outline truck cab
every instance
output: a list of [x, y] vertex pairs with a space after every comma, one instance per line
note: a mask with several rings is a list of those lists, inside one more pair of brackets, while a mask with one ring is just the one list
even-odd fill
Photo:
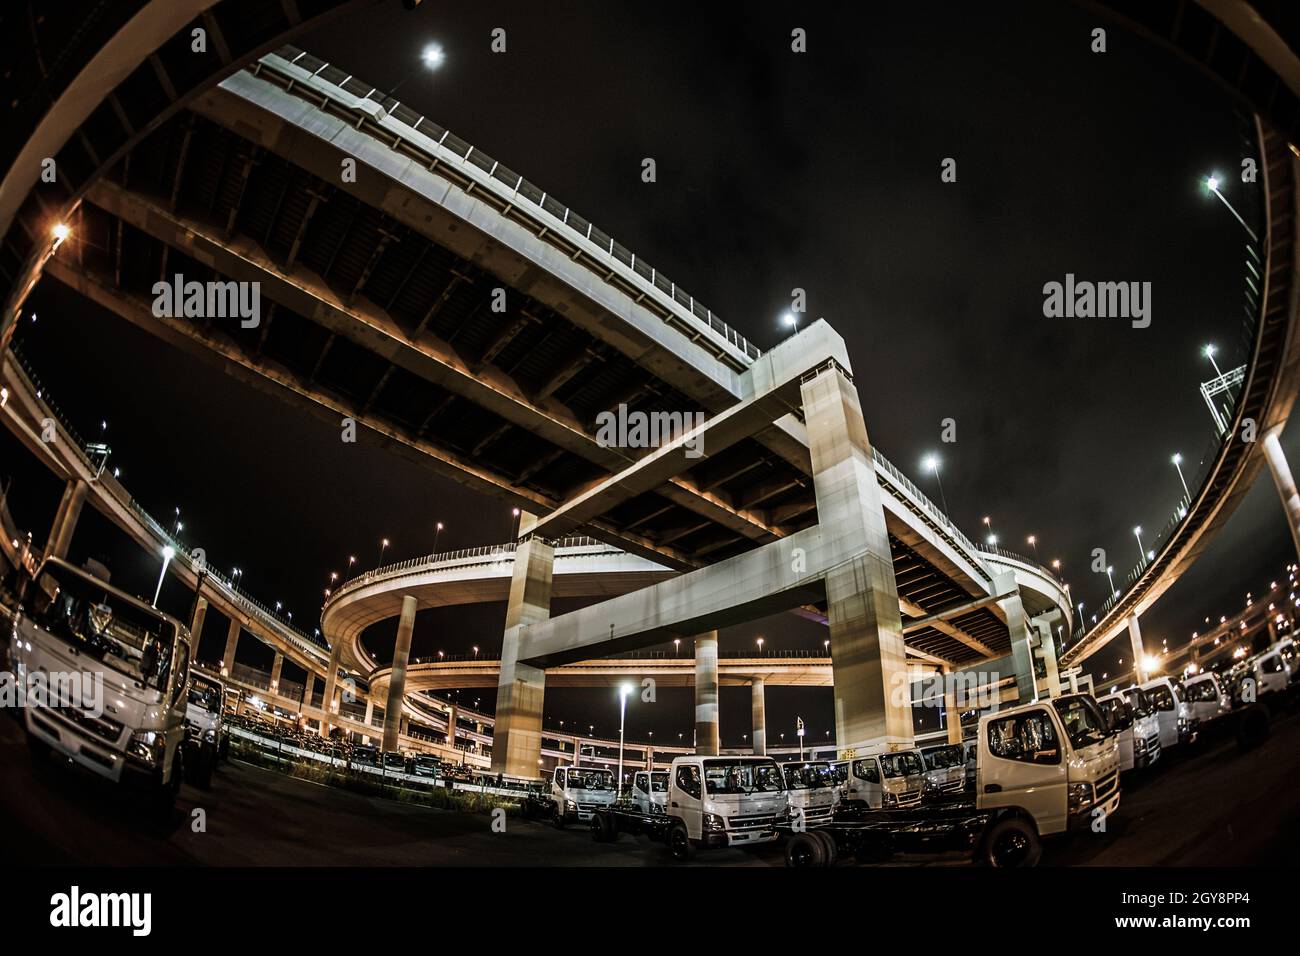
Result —
[[1097, 817], [1115, 812], [1120, 802], [1118, 742], [1090, 694], [1066, 694], [1048, 701], [1026, 704], [982, 716], [979, 725], [976, 800], [979, 809], [1000, 811], [983, 837], [989, 858], [999, 866], [1036, 861], [1040, 849], [1039, 838], [1086, 826]]
[[789, 819], [788, 795], [781, 770], [772, 758], [763, 756], [723, 756], [709, 757], [696, 755], [675, 757], [671, 766], [667, 814], [671, 821], [667, 839], [674, 856], [681, 858], [689, 855], [693, 847], [745, 846], [776, 841], [777, 825]]
[[962, 744], [944, 744], [925, 747], [919, 751], [924, 767], [924, 789], [931, 796], [943, 798], [962, 792], [966, 787], [967, 747]]
[[1118, 742], [1121, 773], [1144, 768], [1158, 759], [1160, 748], [1158, 721], [1145, 694], [1136, 686], [1126, 693], [1116, 691], [1097, 699], [1096, 703], [1106, 719], [1108, 728], [1115, 733]]
[[[183, 777], [185, 723], [190, 677], [190, 643], [188, 631], [179, 621], [58, 558], [44, 560], [33, 581], [23, 581], [22, 608], [12, 618], [9, 649], [19, 686], [28, 690], [23, 716], [29, 747], [37, 759], [54, 751], [84, 769], [116, 783], [139, 786], [157, 814], [169, 818]], [[41, 693], [31, 693], [49, 683]]]
[[781, 767], [788, 796], [791, 820], [801, 820], [803, 825], [810, 828], [826, 823], [832, 818], [837, 798], [837, 789], [829, 761], [817, 760], [786, 762]]
[[612, 805], [617, 795], [613, 771], [605, 768], [562, 766], [555, 769], [551, 782], [551, 795], [553, 822], [558, 829], [572, 822], [589, 822], [595, 809]]
[[216, 679], [194, 671], [189, 689], [185, 720], [187, 735], [185, 757], [187, 777], [202, 789], [210, 789], [212, 775], [218, 761], [228, 729], [223, 721], [225, 691], [223, 683]]
[[411, 772], [414, 776], [421, 777], [436, 778], [440, 775], [442, 761], [437, 755], [426, 753], [419, 753], [414, 756], [413, 765]]
[[1198, 726], [1202, 727], [1230, 713], [1232, 708], [1231, 696], [1225, 690], [1216, 674], [1207, 672], [1195, 675], [1184, 681], [1184, 694], [1193, 716], [1198, 722]]
[[1182, 744], [1192, 744], [1197, 738], [1196, 722], [1186, 701], [1182, 686], [1168, 677], [1159, 677], [1141, 684], [1141, 690], [1148, 695], [1155, 710], [1159, 725], [1160, 744], [1163, 750]]
[[892, 809], [918, 805], [921, 800], [924, 783], [924, 769], [919, 752], [912, 750], [862, 755], [836, 763], [837, 774], [842, 780], [840, 798], [842, 805], [849, 808]]
[[635, 772], [632, 790], [632, 806], [640, 812], [650, 814], [666, 814], [670, 772], [665, 770], [643, 770]]

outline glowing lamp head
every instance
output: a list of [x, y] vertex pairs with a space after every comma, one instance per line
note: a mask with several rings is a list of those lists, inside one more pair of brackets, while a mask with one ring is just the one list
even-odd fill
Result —
[[442, 48], [439, 44], [433, 43], [426, 46], [421, 54], [421, 61], [425, 67], [431, 70], [437, 69], [441, 66], [445, 59], [445, 54]]
[[164, 547], [162, 553], [164, 558], [169, 561], [175, 556], [175, 549], [169, 545]]
[[923, 467], [926, 471], [937, 472], [939, 465], [938, 457], [934, 455], [928, 455], [923, 460]]
[[1171, 461], [1176, 465], [1181, 464], [1182, 458], [1181, 454], [1176, 453], [1172, 456]]

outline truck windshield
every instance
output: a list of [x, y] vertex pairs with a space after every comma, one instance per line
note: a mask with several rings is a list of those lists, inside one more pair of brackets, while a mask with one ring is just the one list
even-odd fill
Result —
[[222, 692], [220, 687], [196, 677], [191, 685], [188, 696], [189, 703], [208, 713], [219, 713], [222, 702]]
[[793, 790], [830, 788], [835, 782], [834, 775], [829, 764], [824, 762], [787, 765], [783, 768], [787, 788]]
[[569, 789], [596, 790], [613, 790], [613, 771], [591, 770], [572, 770], [568, 772], [567, 782]]
[[879, 759], [882, 773], [885, 777], [890, 779], [922, 773], [923, 767], [918, 753], [909, 751], [909, 752], [881, 755]]
[[757, 792], [782, 792], [785, 788], [780, 770], [773, 761], [751, 760], [705, 760], [704, 773], [707, 792], [714, 795], [723, 794], [747, 794]]
[[1063, 723], [1072, 746], [1077, 749], [1101, 742], [1107, 735], [1106, 722], [1091, 699], [1081, 696], [1054, 700], [1054, 705]]
[[169, 678], [176, 629], [162, 615], [140, 606], [110, 589], [102, 582], [62, 565], [46, 563], [37, 579], [48, 576], [57, 587], [53, 597], [35, 610], [34, 620], [43, 629], [74, 644], [106, 665], [148, 686], [162, 689]]
[[1122, 693], [1132, 706], [1136, 717], [1143, 718], [1151, 715], [1154, 710], [1149, 694], [1141, 689], [1136, 687]]
[[666, 793], [668, 790], [669, 774], [666, 772], [657, 772], [651, 775], [651, 791], [657, 793]]
[[922, 752], [927, 769], [933, 770], [950, 768], [964, 765], [966, 761], [965, 748], [959, 744], [929, 749]]

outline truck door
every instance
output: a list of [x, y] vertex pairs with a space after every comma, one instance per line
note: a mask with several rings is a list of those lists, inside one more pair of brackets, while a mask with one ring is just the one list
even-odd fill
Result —
[[883, 798], [881, 783], [881, 774], [876, 758], [870, 757], [852, 760], [848, 782], [851, 791], [848, 799], [865, 802], [869, 808], [878, 809], [882, 806]]
[[990, 719], [986, 728], [977, 767], [977, 802], [981, 808], [1020, 807], [1034, 816], [1040, 833], [1046, 834], [1063, 831], [1067, 823], [1067, 767], [1064, 757], [1064, 743], [1051, 714], [1044, 708], [1035, 708], [1001, 718]]
[[677, 767], [669, 795], [669, 815], [682, 820], [685, 824], [690, 838], [696, 841], [702, 837], [702, 778], [699, 767], [693, 764], [682, 764]]

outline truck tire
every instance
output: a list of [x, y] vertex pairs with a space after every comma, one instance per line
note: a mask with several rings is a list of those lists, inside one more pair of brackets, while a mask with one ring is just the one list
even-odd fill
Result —
[[153, 816], [160, 825], [166, 825], [170, 823], [174, 813], [176, 800], [179, 794], [182, 780], [186, 771], [183, 759], [183, 748], [178, 747], [173, 758], [172, 772], [170, 778], [158, 787], [153, 796], [152, 805]]
[[521, 800], [520, 808], [520, 812], [523, 819], [528, 820], [533, 820], [533, 809], [532, 802], [527, 799]]
[[787, 842], [785, 849], [786, 866], [791, 867], [805, 868], [814, 867], [821, 867], [826, 865], [825, 847], [819, 836], [812, 832], [805, 831], [793, 835]]
[[824, 851], [825, 865], [832, 866], [837, 862], [838, 856], [838, 850], [834, 839], [826, 830], [815, 829], [807, 832], [809, 832], [822, 843]]
[[694, 845], [690, 839], [688, 830], [683, 822], [677, 821], [670, 826], [666, 841], [670, 852], [674, 859], [680, 862], [688, 862], [694, 855], [695, 849]]
[[592, 816], [591, 829], [594, 841], [600, 843], [611, 843], [617, 841], [618, 831], [613, 819], [610, 815], [602, 812], [597, 812]]
[[1008, 817], [994, 823], [980, 843], [979, 862], [983, 865], [993, 867], [1035, 867], [1041, 858], [1041, 842], [1035, 826], [1031, 822], [1019, 817]]
[[555, 829], [562, 830], [566, 828], [566, 821], [563, 813], [558, 808], [553, 805], [552, 812], [552, 823]]

